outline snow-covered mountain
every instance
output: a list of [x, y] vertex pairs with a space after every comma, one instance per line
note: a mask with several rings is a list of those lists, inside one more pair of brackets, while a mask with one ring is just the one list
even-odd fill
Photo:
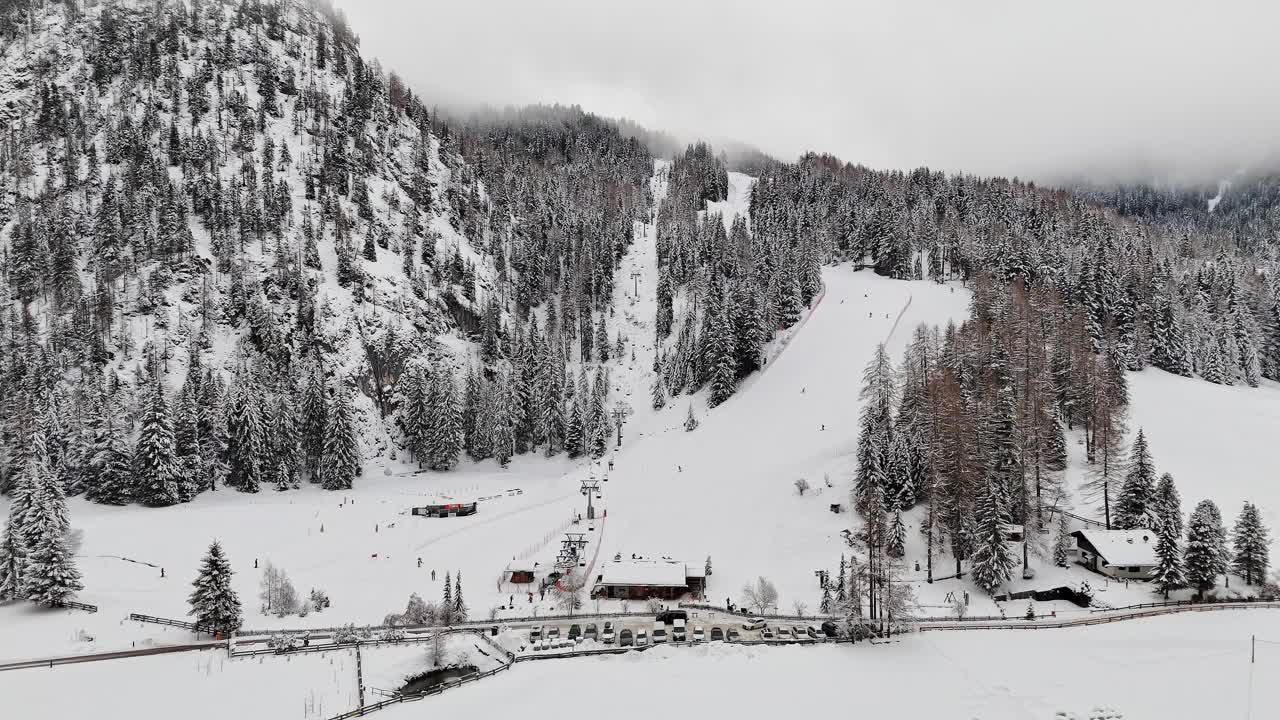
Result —
[[[12, 10], [0, 59], [0, 115], [11, 130], [0, 143], [0, 241], [9, 300], [1, 317], [0, 392], [4, 399], [0, 488], [9, 488], [22, 471], [37, 427], [47, 439], [48, 467], [68, 491], [111, 503], [171, 504], [225, 483], [252, 492], [262, 485], [292, 488], [305, 479], [348, 488], [366, 464], [413, 460], [446, 470], [465, 452], [476, 459], [530, 451], [563, 452], [574, 376], [593, 367], [602, 332], [616, 264], [646, 206], [652, 159], [638, 141], [576, 108], [537, 108], [463, 121], [432, 111], [396, 77], [365, 61], [345, 20], [326, 5], [301, 2], [120, 2], [56, 3]], [[601, 401], [582, 404], [587, 441], [602, 445], [609, 431]]]

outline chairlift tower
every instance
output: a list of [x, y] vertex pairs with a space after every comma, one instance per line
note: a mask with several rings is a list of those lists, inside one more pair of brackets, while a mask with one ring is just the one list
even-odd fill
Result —
[[595, 520], [593, 500], [599, 493], [599, 481], [592, 479], [587, 480], [583, 480], [581, 491], [587, 498], [588, 502], [587, 511], [587, 520]]

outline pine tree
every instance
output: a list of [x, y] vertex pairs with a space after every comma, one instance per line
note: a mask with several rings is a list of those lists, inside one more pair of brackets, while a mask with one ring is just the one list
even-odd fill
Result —
[[328, 409], [323, 379], [318, 369], [312, 373], [303, 396], [300, 429], [301, 441], [311, 481], [316, 483], [319, 479], [319, 463], [323, 453], [325, 430], [328, 424]]
[[467, 617], [468, 609], [463, 597], [461, 585], [461, 571], [458, 571], [455, 576], [455, 581], [453, 599], [453, 613], [455, 622], [467, 622]]
[[194, 617], [197, 626], [226, 634], [239, 629], [242, 622], [241, 606], [237, 594], [232, 587], [233, 571], [218, 542], [214, 540], [203, 560], [198, 576], [192, 584], [195, 589], [189, 597], [190, 610], [188, 614]]
[[272, 431], [270, 438], [271, 460], [275, 483], [279, 491], [298, 487], [298, 480], [301, 469], [302, 442], [299, 427], [299, 420], [294, 404], [294, 393], [291, 387], [287, 387], [278, 396], [274, 407]]
[[664, 384], [662, 371], [656, 372], [652, 383], [651, 394], [651, 405], [654, 410], [659, 410], [666, 406], [666, 396], [664, 390]]
[[453, 600], [453, 586], [451, 574], [447, 570], [443, 585], [439, 623], [446, 625], [452, 625], [454, 621], [454, 610], [455, 604]]
[[33, 457], [32, 462], [42, 467], [37, 470], [38, 484], [27, 519], [28, 544], [26, 560], [23, 569], [23, 595], [30, 601], [53, 607], [62, 605], [83, 587], [67, 538], [69, 524], [67, 519], [65, 497], [59, 484], [43, 466], [45, 460], [41, 457]]
[[261, 395], [251, 380], [243, 379], [232, 395], [226, 416], [228, 472], [226, 483], [242, 492], [257, 493], [264, 478], [263, 467], [266, 461], [266, 432], [263, 419], [263, 405]]
[[455, 466], [461, 453], [463, 440], [462, 433], [463, 420], [462, 411], [459, 405], [452, 371], [447, 368], [440, 368], [430, 379], [430, 397], [427, 451], [429, 467], [436, 470], [449, 470]]
[[1157, 530], [1158, 538], [1156, 548], [1157, 564], [1151, 580], [1167, 600], [1170, 592], [1186, 586], [1187, 580], [1177, 536], [1171, 524], [1165, 523]]
[[515, 411], [509, 374], [501, 374], [490, 387], [492, 395], [491, 404], [493, 411], [491, 429], [491, 441], [494, 457], [501, 467], [507, 467], [516, 450], [515, 423]]
[[26, 479], [20, 475], [15, 486], [3, 535], [0, 535], [0, 602], [16, 599], [21, 596], [23, 585], [23, 568], [26, 551], [23, 535], [26, 510], [29, 503]]
[[860, 418], [860, 427], [857, 443], [853, 502], [855, 509], [865, 514], [865, 509], [872, 492], [877, 489], [885, 491], [893, 433], [892, 417], [896, 396], [896, 380], [891, 361], [882, 343], [863, 371], [863, 385], [859, 395], [863, 405]]
[[1184, 528], [1180, 497], [1171, 474], [1165, 473], [1161, 477], [1156, 488], [1154, 501], [1156, 522], [1155, 526], [1156, 530], [1167, 527], [1175, 538], [1181, 538]]
[[691, 432], [699, 427], [699, 422], [693, 411], [692, 405], [691, 403], [688, 407], [686, 418], [684, 423], [684, 427], [687, 432]]
[[1263, 524], [1257, 507], [1252, 502], [1245, 502], [1233, 530], [1234, 552], [1232, 566], [1237, 575], [1243, 576], [1249, 585], [1261, 584], [1265, 581], [1269, 567], [1269, 532]]
[[348, 398], [348, 392], [344, 389], [339, 389], [328, 418], [329, 422], [326, 428], [321, 466], [321, 485], [328, 490], [351, 489], [355, 477], [361, 474], [362, 470], [360, 450], [354, 420]]
[[890, 557], [897, 558], [902, 558], [905, 554], [905, 546], [906, 532], [901, 511], [895, 511], [890, 526], [886, 548], [886, 552]]
[[568, 420], [565, 439], [565, 450], [570, 458], [576, 458], [581, 456], [585, 453], [586, 439], [584, 433], [584, 416], [581, 404], [581, 395], [573, 401]]
[[1156, 510], [1155, 504], [1156, 476], [1144, 431], [1140, 428], [1132, 446], [1128, 470], [1117, 500], [1113, 525], [1120, 529], [1149, 528], [1154, 526]]
[[1053, 562], [1055, 566], [1064, 568], [1069, 567], [1070, 561], [1070, 550], [1074, 546], [1074, 542], [1069, 530], [1065, 513], [1059, 515], [1058, 529], [1053, 550]]
[[708, 407], [715, 407], [727, 400], [736, 391], [737, 363], [734, 352], [734, 340], [731, 322], [731, 298], [726, 295], [721, 284], [717, 283], [710, 294], [706, 310], [707, 325], [703, 335], [703, 350], [710, 389], [708, 400]]
[[972, 561], [973, 580], [984, 590], [991, 593], [1009, 579], [1017, 561], [1007, 547], [1005, 529], [1008, 522], [1008, 514], [1004, 504], [1004, 493], [994, 479], [988, 479], [986, 487], [978, 498], [977, 507], [976, 549]]
[[178, 483], [181, 477], [181, 470], [176, 454], [170, 414], [164, 399], [163, 389], [157, 384], [153, 392], [147, 413], [144, 417], [134, 457], [134, 471], [135, 475], [134, 496], [145, 504], [156, 507], [171, 505], [179, 501]]
[[1215, 586], [1218, 575], [1222, 574], [1226, 568], [1225, 545], [1225, 532], [1218, 509], [1211, 500], [1202, 500], [1192, 513], [1188, 524], [1186, 547], [1183, 557], [1187, 584], [1202, 595]]

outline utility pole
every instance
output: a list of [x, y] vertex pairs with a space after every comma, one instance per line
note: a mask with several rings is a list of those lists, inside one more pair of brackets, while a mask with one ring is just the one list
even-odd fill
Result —
[[638, 278], [642, 275], [637, 271], [633, 271], [630, 277], [633, 279], [633, 294], [638, 297]]

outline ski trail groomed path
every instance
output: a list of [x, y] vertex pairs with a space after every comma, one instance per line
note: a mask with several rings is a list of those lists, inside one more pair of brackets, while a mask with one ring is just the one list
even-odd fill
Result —
[[907, 301], [903, 307], [899, 312], [884, 342], [887, 345], [895, 333], [903, 317], [912, 304], [913, 298], [913, 294], [909, 294]]

